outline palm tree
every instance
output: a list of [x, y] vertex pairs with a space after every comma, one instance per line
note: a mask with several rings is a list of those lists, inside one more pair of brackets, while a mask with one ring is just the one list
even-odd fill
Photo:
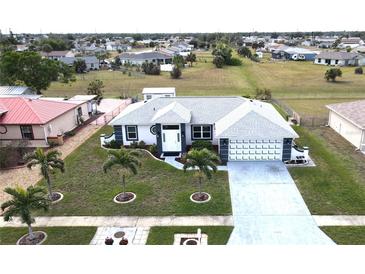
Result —
[[219, 162], [219, 157], [215, 153], [205, 148], [201, 150], [193, 149], [189, 151], [186, 157], [186, 161], [183, 167], [185, 173], [188, 168], [197, 169], [197, 176], [199, 180], [199, 196], [202, 197], [202, 179], [204, 175], [209, 181], [212, 177], [212, 172], [216, 172], [217, 170], [216, 162]]
[[193, 66], [193, 62], [196, 62], [196, 55], [192, 52], [190, 52], [186, 57], [186, 61], [189, 62], [190, 62], [190, 66], [192, 67]]
[[122, 147], [118, 150], [109, 150], [108, 152], [109, 158], [103, 163], [103, 170], [105, 173], [114, 166], [118, 165], [120, 168], [118, 172], [122, 177], [122, 184], [123, 192], [122, 197], [126, 197], [126, 175], [129, 171], [133, 174], [138, 174], [138, 167], [141, 166], [141, 162], [136, 158], [140, 156], [140, 152], [136, 150], [129, 150]]
[[61, 172], [65, 172], [64, 163], [59, 157], [62, 154], [56, 150], [48, 151], [50, 152], [45, 153], [43, 149], [38, 148], [32, 153], [26, 154], [23, 159], [28, 162], [27, 166], [30, 170], [34, 166], [39, 165], [41, 173], [47, 183], [48, 188], [48, 192], [50, 200], [53, 201], [52, 183], [50, 176], [51, 171], [58, 168]]
[[22, 223], [27, 224], [29, 233], [29, 239], [34, 239], [34, 235], [31, 224], [35, 222], [34, 218], [30, 215], [32, 210], [37, 210], [42, 209], [45, 211], [47, 211], [49, 207], [49, 201], [45, 194], [47, 193], [43, 188], [39, 187], [35, 187], [31, 186], [26, 189], [19, 187], [13, 188], [7, 188], [3, 191], [12, 196], [12, 199], [3, 203], [0, 208], [4, 211], [4, 221], [9, 221], [15, 216], [20, 216]]

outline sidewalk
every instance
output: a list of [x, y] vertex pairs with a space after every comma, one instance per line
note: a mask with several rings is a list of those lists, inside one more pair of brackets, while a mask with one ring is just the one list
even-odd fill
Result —
[[[127, 227], [140, 227], [163, 226], [233, 226], [233, 216], [181, 216], [177, 217], [173, 216], [146, 216], [142, 217], [136, 216], [66, 216], [64, 217], [35, 217], [36, 221], [35, 226], [55, 227], [56, 226], [95, 226], [100, 227], [105, 226], [114, 227], [112, 226]], [[0, 222], [0, 227], [23, 227], [27, 225], [21, 223], [20, 219], [17, 217], [9, 222], [5, 222], [1, 217]]]
[[365, 226], [365, 215], [316, 215], [311, 216], [313, 217], [318, 226]]

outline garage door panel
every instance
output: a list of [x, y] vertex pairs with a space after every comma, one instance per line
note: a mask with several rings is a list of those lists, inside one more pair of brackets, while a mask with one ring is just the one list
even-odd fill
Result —
[[229, 161], [256, 161], [281, 160], [282, 154], [282, 140], [230, 140], [229, 153]]

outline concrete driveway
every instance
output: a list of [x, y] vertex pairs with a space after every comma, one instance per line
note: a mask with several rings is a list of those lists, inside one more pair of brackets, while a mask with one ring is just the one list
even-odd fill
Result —
[[235, 227], [228, 243], [230, 244], [334, 244], [332, 240], [328, 237], [318, 228], [287, 169], [282, 162], [228, 162], [229, 179]]

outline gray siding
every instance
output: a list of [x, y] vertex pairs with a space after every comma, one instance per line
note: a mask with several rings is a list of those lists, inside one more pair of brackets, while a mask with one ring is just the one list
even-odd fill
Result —
[[289, 161], [291, 158], [292, 139], [290, 138], [284, 138], [283, 141], [283, 146], [282, 161]]
[[122, 145], [123, 145], [123, 139], [122, 126], [120, 125], [114, 125], [115, 141], [116, 139], [117, 144]]
[[223, 163], [227, 163], [228, 159], [229, 147], [229, 140], [228, 138], [224, 138], [219, 140], [219, 146], [220, 148], [219, 155]]
[[162, 138], [161, 133], [162, 135], [162, 131], [161, 128], [162, 130], [161, 124], [156, 124], [156, 138], [157, 148], [159, 156], [162, 154]]

